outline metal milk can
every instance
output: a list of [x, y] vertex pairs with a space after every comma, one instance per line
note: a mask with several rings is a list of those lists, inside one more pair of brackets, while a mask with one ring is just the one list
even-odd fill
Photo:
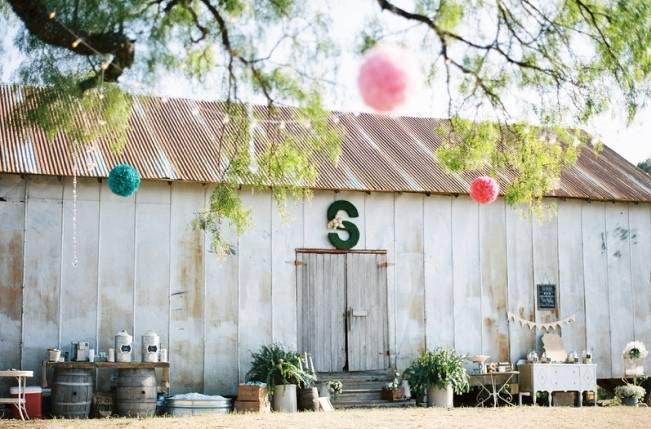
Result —
[[142, 362], [157, 362], [160, 360], [158, 359], [160, 348], [160, 338], [158, 334], [151, 330], [147, 330], [142, 336]]
[[132, 343], [133, 339], [131, 335], [128, 334], [126, 330], [121, 330], [115, 337], [115, 346], [116, 362], [131, 362], [132, 350]]

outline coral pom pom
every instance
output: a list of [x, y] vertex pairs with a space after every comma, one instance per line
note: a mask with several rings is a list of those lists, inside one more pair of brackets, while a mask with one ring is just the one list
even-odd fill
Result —
[[404, 104], [411, 94], [416, 79], [417, 67], [406, 51], [400, 48], [391, 46], [378, 46], [368, 52], [360, 69], [357, 82], [360, 93], [365, 103], [370, 107], [379, 112], [389, 112]]
[[497, 199], [499, 192], [499, 185], [493, 178], [486, 176], [481, 176], [474, 179], [471, 184], [469, 193], [472, 199], [481, 204], [489, 204], [493, 202]]
[[112, 169], [109, 174], [108, 181], [108, 187], [114, 194], [125, 197], [132, 195], [139, 187], [140, 183], [140, 176], [133, 166], [126, 164], [120, 164]]

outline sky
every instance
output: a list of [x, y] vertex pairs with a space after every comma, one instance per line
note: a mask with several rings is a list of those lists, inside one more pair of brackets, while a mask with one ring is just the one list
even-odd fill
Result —
[[[347, 1], [330, 0], [326, 2], [328, 11], [333, 17], [331, 33], [341, 50], [338, 75], [334, 78], [338, 84], [336, 91], [325, 96], [326, 102], [329, 108], [346, 111], [367, 111], [356, 89], [356, 80], [361, 59], [353, 47], [358, 43], [357, 36], [371, 16], [379, 16], [390, 29], [398, 31], [412, 24], [393, 16], [387, 12], [379, 15], [376, 3], [369, 0]], [[632, 124], [627, 124], [623, 113], [616, 108], [597, 117], [584, 127], [589, 132], [619, 153], [629, 161], [635, 163], [651, 157], [651, 105], [640, 110]], [[398, 114], [416, 116], [446, 117], [447, 113], [447, 101], [443, 98], [446, 90], [442, 82], [434, 82], [433, 86], [419, 91], [408, 104], [401, 109]], [[205, 89], [175, 75], [169, 75], [161, 78], [156, 87], [150, 89], [154, 94], [169, 97], [182, 97], [215, 99]], [[2, 55], [0, 62], [0, 82], [9, 82], [14, 81], [13, 73], [20, 60], [20, 56], [12, 44], [15, 28], [0, 28], [0, 51]]]

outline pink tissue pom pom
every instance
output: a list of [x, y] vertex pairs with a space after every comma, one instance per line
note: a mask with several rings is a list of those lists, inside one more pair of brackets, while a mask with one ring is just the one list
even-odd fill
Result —
[[366, 54], [362, 65], [360, 69], [357, 82], [359, 90], [364, 101], [368, 106], [379, 112], [389, 112], [405, 103], [413, 91], [414, 81], [416, 80], [417, 66], [408, 53], [403, 49], [398, 47], [385, 45], [373, 48]]
[[472, 181], [470, 188], [470, 195], [473, 200], [481, 204], [488, 204], [494, 202], [497, 198], [500, 190], [499, 185], [493, 178], [486, 176], [479, 176]]

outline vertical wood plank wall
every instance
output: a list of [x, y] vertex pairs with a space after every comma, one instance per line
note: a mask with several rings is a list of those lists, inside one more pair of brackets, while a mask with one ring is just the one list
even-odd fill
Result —
[[[332, 201], [346, 198], [355, 204], [361, 216], [353, 220], [360, 230], [359, 248], [387, 250], [387, 296], [389, 311], [389, 348], [401, 369], [425, 347], [452, 346], [465, 353], [487, 353], [494, 358], [518, 360], [534, 345], [535, 335], [527, 329], [506, 322], [506, 310], [529, 320], [546, 321], [576, 313], [577, 324], [563, 329], [567, 350], [593, 349], [601, 378], [622, 376], [621, 350], [626, 342], [636, 338], [651, 346], [651, 205], [558, 200], [558, 216], [545, 223], [528, 220], [502, 201], [481, 209], [466, 196], [428, 196], [417, 194], [315, 192], [312, 198], [288, 202], [286, 219], [281, 219], [268, 193], [242, 192], [244, 206], [254, 209], [254, 226], [239, 238], [226, 227], [224, 234], [238, 252], [221, 259], [209, 251], [210, 238], [192, 228], [191, 221], [209, 197], [209, 188], [200, 184], [145, 182], [135, 197], [125, 199], [114, 196], [97, 180], [79, 180], [78, 227], [79, 268], [72, 268], [72, 186], [70, 178], [1, 176], [0, 186], [0, 367], [31, 367], [37, 371], [48, 347], [67, 347], [72, 340], [88, 340], [93, 347], [106, 351], [118, 329], [128, 329], [136, 337], [135, 360], [140, 358], [139, 340], [144, 330], [155, 329], [170, 352], [173, 390], [231, 394], [248, 368], [251, 350], [275, 340], [296, 348], [297, 336], [295, 248], [332, 248], [327, 240], [326, 211]], [[559, 312], [536, 311], [535, 282], [559, 284]]]

